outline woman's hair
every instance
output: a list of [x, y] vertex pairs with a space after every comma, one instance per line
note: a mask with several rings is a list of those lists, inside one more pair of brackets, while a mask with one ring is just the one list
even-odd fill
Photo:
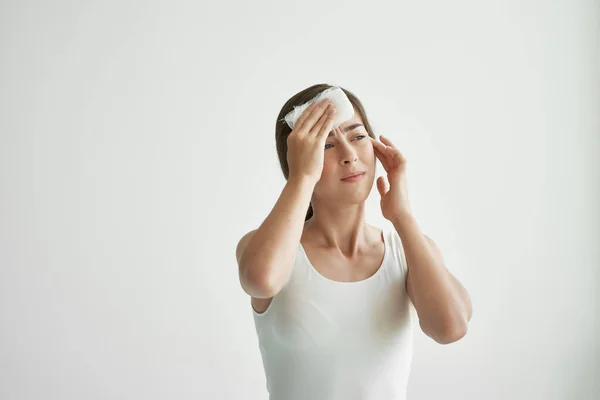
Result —
[[[276, 130], [275, 134], [277, 151], [280, 164], [285, 179], [288, 180], [289, 176], [289, 166], [287, 158], [287, 139], [292, 130], [284, 120], [285, 116], [297, 106], [304, 104], [325, 90], [335, 86], [323, 83], [314, 85], [299, 92], [290, 98], [284, 105], [280, 111], [276, 123]], [[360, 114], [365, 128], [369, 136], [376, 138], [367, 117], [367, 114], [361, 102], [355, 94], [341, 87], [344, 92], [354, 107]], [[311, 218], [313, 214], [312, 204], [310, 204], [305, 218], [305, 221]]]

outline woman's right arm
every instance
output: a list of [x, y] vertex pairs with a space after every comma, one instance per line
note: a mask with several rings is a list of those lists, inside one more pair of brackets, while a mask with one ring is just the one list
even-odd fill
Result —
[[312, 179], [301, 177], [290, 177], [273, 209], [257, 230], [250, 231], [240, 241], [236, 250], [240, 282], [244, 291], [254, 298], [270, 298], [279, 292], [286, 282], [290, 275], [298, 246], [303, 230], [306, 214], [315, 184]]
[[281, 290], [289, 278], [304, 226], [305, 218], [314, 188], [322, 173], [324, 156], [324, 145], [334, 121], [335, 107], [328, 99], [309, 105], [299, 118], [287, 139], [288, 150], [286, 155], [289, 166], [289, 178], [279, 198], [271, 212], [258, 229], [245, 235], [238, 244], [236, 253], [239, 269], [239, 276], [242, 287], [250, 296], [258, 298], [271, 298]]

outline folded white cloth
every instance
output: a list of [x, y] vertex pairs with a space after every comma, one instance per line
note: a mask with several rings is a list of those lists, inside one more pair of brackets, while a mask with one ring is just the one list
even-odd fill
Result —
[[332, 101], [336, 108], [336, 112], [332, 128], [340, 125], [354, 116], [354, 109], [352, 104], [342, 89], [336, 86], [334, 86], [320, 93], [304, 104], [297, 106], [285, 116], [285, 120], [290, 128], [293, 128], [296, 121], [301, 116], [305, 109], [313, 103], [326, 99], [328, 99]]

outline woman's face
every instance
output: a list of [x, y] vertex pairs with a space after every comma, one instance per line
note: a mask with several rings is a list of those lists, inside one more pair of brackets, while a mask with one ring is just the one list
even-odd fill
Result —
[[[322, 198], [326, 198], [336, 202], [349, 204], [363, 202], [368, 196], [373, 186], [375, 171], [376, 160], [372, 144], [359, 112], [355, 109], [354, 117], [332, 130], [324, 145], [324, 164], [321, 177], [315, 187], [315, 194]], [[354, 182], [341, 180], [347, 176], [358, 171], [365, 172], [362, 178]]]

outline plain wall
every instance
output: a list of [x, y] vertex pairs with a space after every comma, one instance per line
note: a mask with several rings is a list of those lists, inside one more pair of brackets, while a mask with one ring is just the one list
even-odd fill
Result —
[[[238, 281], [235, 247], [243, 234], [261, 225], [285, 186], [275, 150], [275, 121], [280, 108], [293, 94], [316, 83], [332, 83], [353, 91], [363, 101], [377, 134], [388, 135], [407, 157], [410, 200], [421, 228], [439, 244], [449, 269], [471, 293], [474, 311], [467, 337], [442, 347], [416, 328], [413, 367], [409, 380], [408, 399], [545, 399], [599, 399], [600, 167], [600, 7], [598, 1], [531, 1], [321, 2], [39, 1], [0, 2], [0, 399], [267, 399], [265, 380], [249, 302]], [[367, 202], [369, 223], [385, 227], [375, 186]]]

